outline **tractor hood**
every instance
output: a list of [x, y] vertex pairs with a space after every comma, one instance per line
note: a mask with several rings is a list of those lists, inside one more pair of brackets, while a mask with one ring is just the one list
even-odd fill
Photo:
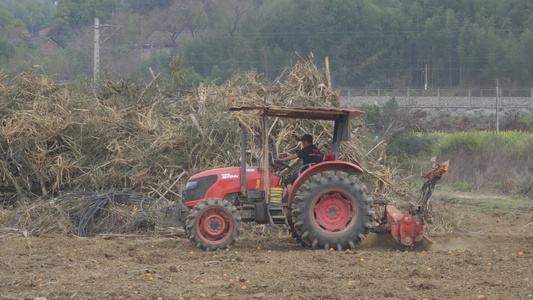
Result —
[[[209, 170], [201, 172], [190, 177], [184, 189], [184, 203], [190, 207], [207, 198], [219, 198], [223, 199], [226, 195], [241, 192], [241, 167], [228, 167]], [[263, 168], [255, 167], [246, 167], [246, 190], [264, 190]], [[269, 172], [270, 176], [271, 187], [278, 187], [281, 179]]]

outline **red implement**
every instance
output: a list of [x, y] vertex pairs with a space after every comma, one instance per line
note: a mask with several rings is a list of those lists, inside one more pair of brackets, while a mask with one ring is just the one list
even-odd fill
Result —
[[402, 245], [411, 247], [414, 243], [419, 242], [423, 239], [424, 234], [424, 230], [427, 226], [426, 224], [422, 225], [417, 222], [413, 215], [408, 213], [404, 214], [393, 205], [385, 205], [386, 213], [387, 223], [382, 225], [383, 229], [390, 230], [392, 235], [396, 240], [400, 241]]

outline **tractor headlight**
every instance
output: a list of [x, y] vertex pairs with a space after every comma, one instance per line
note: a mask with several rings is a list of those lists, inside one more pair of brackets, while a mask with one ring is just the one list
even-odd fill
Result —
[[195, 180], [191, 180], [193, 181], [188, 181], [185, 187], [185, 191], [191, 190], [196, 188], [198, 186], [198, 182]]

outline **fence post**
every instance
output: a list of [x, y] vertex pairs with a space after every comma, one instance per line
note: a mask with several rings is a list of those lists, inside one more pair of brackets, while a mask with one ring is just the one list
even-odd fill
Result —
[[348, 96], [349, 100], [351, 97], [350, 93], [351, 89], [348, 89]]
[[471, 89], [469, 86], [468, 91], [468, 104], [469, 108], [472, 108], [471, 101]]
[[380, 87], [378, 87], [378, 99], [380, 96]]
[[500, 87], [499, 89], [499, 93], [498, 97], [499, 95], [500, 108], [504, 109], [503, 108], [503, 97], [502, 99], [503, 93], [503, 88]]

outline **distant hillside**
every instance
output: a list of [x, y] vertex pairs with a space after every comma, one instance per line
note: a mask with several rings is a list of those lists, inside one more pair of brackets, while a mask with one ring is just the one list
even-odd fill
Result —
[[[165, 77], [170, 73], [169, 56], [182, 56], [184, 65], [195, 77], [200, 76], [204, 82], [221, 84], [239, 70], [253, 70], [272, 81], [302, 56], [312, 53], [316, 61], [322, 62], [328, 56], [332, 81], [335, 86], [403, 87], [493, 86], [497, 78], [503, 85], [530, 87], [533, 83], [533, 58], [530, 54], [533, 43], [533, 2], [520, 0], [501, 0], [427, 1], [393, 0], [371, 1], [367, 0], [269, 1], [153, 0], [58, 0], [55, 6], [52, 1], [24, 0], [3, 0], [0, 6], [12, 12], [17, 19], [22, 20], [31, 34], [53, 24], [49, 37], [68, 47], [52, 54], [42, 55], [27, 41], [3, 45], [0, 39], [0, 61], [7, 72], [17, 72], [35, 65], [43, 65], [46, 72], [55, 78], [73, 80], [83, 76], [92, 77], [94, 36], [94, 17], [100, 18], [100, 62], [103, 70], [115, 78], [123, 78], [135, 73], [150, 81], [149, 68]], [[144, 41], [154, 31], [165, 32], [173, 43], [156, 47], [145, 45]], [[191, 37], [188, 41], [176, 42], [184, 35]], [[0, 17], [0, 34], [5, 30]]]

